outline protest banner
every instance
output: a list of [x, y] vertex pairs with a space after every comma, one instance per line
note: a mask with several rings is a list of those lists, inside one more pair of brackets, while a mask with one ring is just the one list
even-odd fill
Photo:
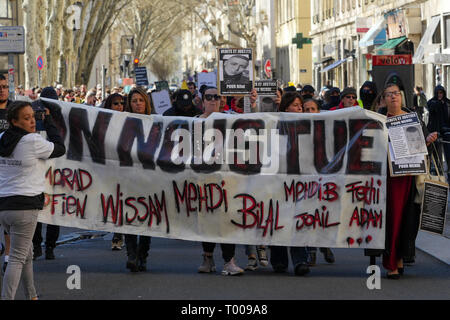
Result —
[[249, 95], [253, 87], [253, 79], [254, 75], [253, 70], [253, 49], [229, 49], [219, 48], [218, 51], [219, 62], [218, 69], [219, 91], [221, 95]]
[[[359, 108], [351, 108], [320, 114], [257, 113], [233, 115], [215, 113], [206, 119], [178, 117], [148, 116], [88, 107], [65, 102], [44, 99], [45, 104], [51, 109], [68, 151], [64, 157], [47, 161], [45, 208], [38, 217], [40, 222], [84, 229], [219, 243], [383, 249], [385, 241], [387, 131], [384, 125], [384, 116]], [[61, 109], [61, 116], [56, 110]]]
[[164, 90], [160, 91], [156, 91], [151, 93], [152, 100], [155, 111], [158, 114], [162, 114], [166, 111], [172, 107], [172, 106], [169, 94], [167, 90]]

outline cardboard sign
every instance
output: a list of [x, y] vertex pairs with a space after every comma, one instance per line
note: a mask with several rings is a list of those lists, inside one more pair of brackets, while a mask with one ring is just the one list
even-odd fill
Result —
[[162, 114], [166, 111], [172, 107], [172, 106], [169, 94], [167, 90], [164, 90], [160, 91], [156, 91], [151, 93], [153, 104], [154, 107], [157, 114]]
[[214, 72], [207, 73], [203, 72], [202, 73], [198, 73], [197, 78], [198, 76], [198, 83], [197, 88], [200, 89], [202, 85], [205, 85], [211, 87], [216, 87], [217, 89], [217, 74]]
[[425, 185], [421, 216], [420, 229], [425, 231], [442, 235], [445, 229], [445, 218], [447, 210], [447, 203], [449, 187], [448, 184], [433, 181], [429, 180], [425, 180]]

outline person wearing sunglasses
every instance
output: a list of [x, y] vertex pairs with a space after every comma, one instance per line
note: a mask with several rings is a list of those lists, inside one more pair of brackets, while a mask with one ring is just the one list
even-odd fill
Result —
[[124, 100], [123, 96], [117, 93], [115, 93], [110, 95], [109, 95], [107, 99], [105, 100], [104, 107], [106, 109], [122, 112], [124, 111]]
[[357, 98], [357, 92], [355, 88], [351, 87], [346, 87], [341, 93], [341, 100], [340, 104], [336, 107], [330, 108], [330, 111], [335, 110], [356, 106], [359, 106]]
[[[121, 94], [117, 93], [112, 93], [114, 94], [109, 95], [105, 101], [104, 104], [104, 108], [120, 112], [123, 112], [125, 108], [124, 105], [124, 98]], [[123, 235], [120, 233], [114, 233], [113, 236], [111, 244], [111, 249], [114, 251], [118, 251], [122, 250], [123, 244]]]
[[[243, 274], [244, 270], [235, 264], [235, 244], [222, 243], [220, 244], [222, 251], [222, 256], [225, 262], [222, 272], [222, 275], [230, 275], [234, 276]], [[204, 109], [204, 113], [195, 117], [200, 118], [208, 118], [213, 112], [219, 112], [220, 106], [220, 97], [217, 88], [213, 87], [206, 87], [202, 96], [202, 101]], [[216, 243], [202, 242], [203, 251], [203, 261], [198, 270], [199, 273], [212, 273], [216, 271], [215, 263], [213, 257], [213, 255]]]

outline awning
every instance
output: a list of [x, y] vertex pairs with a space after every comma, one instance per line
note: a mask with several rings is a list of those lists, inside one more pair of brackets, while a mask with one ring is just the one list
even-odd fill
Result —
[[428, 46], [432, 37], [433, 36], [440, 21], [440, 16], [436, 16], [431, 18], [431, 20], [417, 48], [413, 58], [413, 64], [422, 63], [424, 63], [424, 57], [426, 49], [426, 46]]
[[392, 39], [389, 40], [379, 47], [378, 46], [377, 50], [386, 50], [393, 49], [403, 42], [407, 39], [406, 36], [403, 36], [403, 37]]
[[369, 30], [361, 39], [359, 42], [359, 47], [362, 48], [374, 45], [386, 43], [386, 23], [384, 17], [383, 17], [373, 26]]
[[347, 59], [342, 59], [327, 66], [323, 69], [322, 69], [321, 73], [327, 72], [328, 71], [337, 67], [343, 63], [347, 61]]

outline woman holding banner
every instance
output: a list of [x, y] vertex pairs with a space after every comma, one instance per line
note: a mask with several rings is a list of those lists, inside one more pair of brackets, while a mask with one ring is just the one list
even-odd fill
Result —
[[[125, 241], [128, 259], [126, 266], [131, 272], [146, 271], [146, 266], [149, 248], [150, 250], [151, 237], [147, 236], [139, 236], [139, 242], [137, 235], [129, 234], [125, 234]], [[132, 113], [151, 115], [151, 105], [150, 100], [146, 92], [138, 86], [130, 91], [127, 97], [127, 105], [125, 111]]]
[[[121, 112], [123, 112], [125, 108], [124, 98], [121, 94], [117, 93], [112, 93], [114, 94], [109, 95], [105, 101], [104, 104], [104, 108], [107, 109], [116, 111]], [[122, 250], [123, 242], [123, 234], [119, 233], [114, 233], [112, 240], [111, 247], [112, 251], [117, 251]]]
[[43, 162], [48, 159], [59, 157], [65, 154], [65, 147], [62, 139], [52, 121], [49, 110], [47, 108], [44, 120], [44, 125], [49, 141], [36, 132], [36, 125], [35, 114], [29, 102], [17, 101], [9, 105], [7, 119], [11, 127], [0, 135], [0, 223], [10, 235], [11, 243], [9, 260], [4, 277], [1, 296], [3, 300], [14, 300], [21, 276], [26, 298], [32, 300], [37, 300], [37, 294], [34, 286], [32, 258], [33, 259], [32, 240], [36, 227], [39, 211], [43, 209], [44, 203], [44, 192], [46, 167]]
[[[307, 247], [290, 247], [290, 252], [295, 274], [299, 276], [302, 276], [310, 272], [308, 265], [308, 252]], [[298, 92], [294, 91], [295, 92], [287, 92], [283, 94], [279, 107], [279, 112], [288, 112], [303, 113], [303, 98]], [[270, 262], [275, 272], [280, 273], [286, 272], [288, 265], [288, 258], [287, 247], [281, 246], [271, 246]]]
[[[204, 109], [204, 113], [198, 116], [200, 118], [206, 118], [215, 112], [219, 112], [220, 104], [220, 97], [217, 88], [213, 87], [206, 87], [202, 96], [202, 101]], [[223, 275], [240, 275], [244, 273], [243, 269], [236, 265], [234, 257], [235, 253], [235, 244], [221, 243], [222, 255], [225, 262], [222, 272]], [[214, 243], [202, 242], [203, 252], [203, 263], [198, 269], [198, 273], [209, 273], [217, 271], [214, 263], [213, 254], [216, 244]]]
[[[416, 191], [414, 176], [402, 176], [392, 177], [388, 171], [387, 179], [386, 198], [386, 240], [385, 251], [383, 255], [383, 265], [387, 272], [387, 279], [399, 279], [404, 271], [403, 258], [411, 255], [411, 251], [413, 251], [419, 225], [420, 213], [420, 206], [414, 203]], [[409, 112], [402, 107], [402, 96], [401, 91], [398, 85], [391, 83], [384, 88], [382, 95], [386, 104], [387, 117], [398, 116]], [[426, 127], [422, 124], [427, 146], [434, 142], [437, 138], [437, 133], [435, 132], [428, 134]]]

